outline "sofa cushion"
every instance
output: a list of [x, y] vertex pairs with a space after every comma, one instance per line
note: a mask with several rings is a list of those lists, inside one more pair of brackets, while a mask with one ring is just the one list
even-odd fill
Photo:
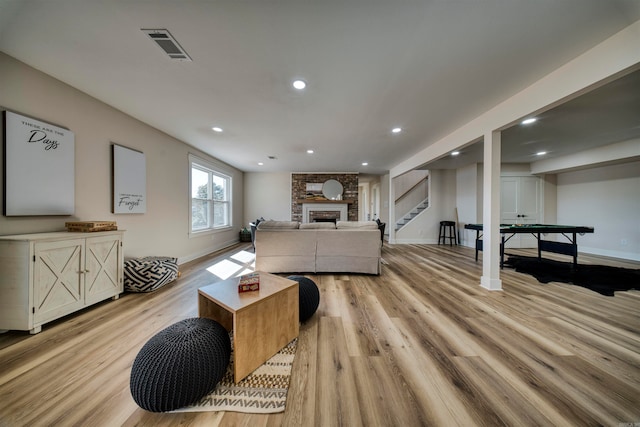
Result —
[[381, 253], [381, 244], [379, 232], [377, 229], [373, 230], [356, 229], [350, 230], [317, 233], [316, 240], [316, 257], [334, 256], [345, 257], [344, 262], [348, 262], [348, 257], [380, 257]]
[[379, 225], [374, 221], [337, 221], [336, 228], [339, 229], [373, 229], [377, 230]]
[[331, 232], [317, 232], [316, 259], [316, 271], [345, 272], [357, 272], [371, 274], [380, 274], [381, 243], [379, 230], [375, 229], [369, 229], [357, 228], [338, 230]]
[[331, 222], [314, 222], [310, 223], [301, 223], [299, 227], [301, 229], [327, 229], [333, 230], [337, 229], [335, 223]]
[[266, 230], [287, 229], [299, 229], [299, 222], [295, 221], [282, 221], [266, 220], [260, 222], [257, 226], [257, 230]]
[[288, 272], [315, 272], [316, 230], [304, 230], [282, 229], [262, 230], [258, 229], [256, 233], [255, 249], [256, 257], [256, 270], [266, 271], [271, 273]]

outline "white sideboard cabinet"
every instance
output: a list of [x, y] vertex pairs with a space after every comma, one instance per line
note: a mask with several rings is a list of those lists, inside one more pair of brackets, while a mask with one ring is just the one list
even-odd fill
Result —
[[123, 231], [104, 231], [91, 233], [71, 232], [58, 232], [0, 236], [0, 330], [27, 330], [34, 334], [40, 332], [42, 325], [56, 319], [108, 298], [117, 299], [123, 291]]

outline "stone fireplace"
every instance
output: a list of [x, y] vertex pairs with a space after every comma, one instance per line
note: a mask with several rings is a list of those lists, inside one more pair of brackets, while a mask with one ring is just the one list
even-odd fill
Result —
[[[292, 173], [291, 184], [291, 221], [312, 222], [316, 219], [331, 218], [346, 221], [356, 221], [358, 217], [358, 173]], [[309, 200], [307, 192], [307, 184], [315, 183], [321, 184], [330, 179], [334, 179], [341, 183], [344, 189], [342, 197], [343, 200]], [[329, 208], [321, 208], [318, 204], [329, 204]], [[313, 207], [307, 206], [308, 210], [305, 213], [305, 205], [314, 205]], [[313, 213], [310, 219], [309, 215], [309, 210]], [[337, 203], [342, 206], [336, 206]]]

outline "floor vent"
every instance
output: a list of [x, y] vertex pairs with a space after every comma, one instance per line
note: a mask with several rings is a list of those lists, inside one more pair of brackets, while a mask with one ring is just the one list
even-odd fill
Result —
[[167, 29], [142, 29], [142, 31], [148, 35], [172, 60], [183, 61], [193, 61], [190, 57], [173, 37]]

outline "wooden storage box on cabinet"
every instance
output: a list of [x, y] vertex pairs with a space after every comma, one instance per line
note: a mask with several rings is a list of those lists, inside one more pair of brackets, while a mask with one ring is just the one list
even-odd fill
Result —
[[0, 236], [0, 329], [28, 330], [32, 333], [38, 333], [44, 323], [51, 321], [100, 301], [110, 298], [116, 299], [123, 291], [123, 231], [110, 231], [90, 234], [71, 232], [39, 233], [8, 236]]

